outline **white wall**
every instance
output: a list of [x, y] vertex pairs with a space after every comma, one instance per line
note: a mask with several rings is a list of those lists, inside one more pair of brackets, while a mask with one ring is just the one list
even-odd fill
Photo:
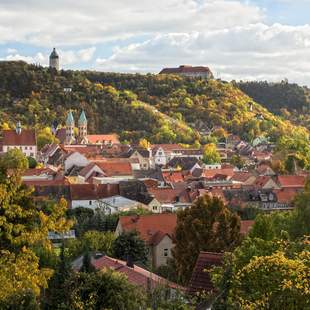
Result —
[[11, 149], [20, 149], [23, 153], [26, 156], [30, 156], [34, 158], [37, 158], [37, 147], [36, 145], [28, 146], [11, 146], [3, 145], [3, 153], [5, 153], [9, 151]]
[[87, 166], [89, 163], [89, 162], [86, 157], [77, 152], [76, 152], [72, 154], [65, 160], [64, 165], [65, 172], [66, 172], [71, 168], [74, 166], [83, 167]]

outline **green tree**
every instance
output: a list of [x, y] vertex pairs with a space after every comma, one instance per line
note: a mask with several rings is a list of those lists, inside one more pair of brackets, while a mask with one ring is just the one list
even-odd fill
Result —
[[147, 264], [147, 259], [148, 249], [146, 246], [144, 241], [140, 238], [139, 234], [135, 231], [131, 231], [129, 232], [124, 232], [118, 236], [114, 242], [113, 247], [113, 252], [115, 257], [123, 260], [127, 260], [129, 255], [133, 262], [139, 262], [143, 264]]
[[45, 145], [53, 143], [59, 143], [59, 141], [53, 134], [50, 128], [49, 127], [45, 127], [39, 131], [37, 137], [37, 141], [38, 149], [41, 150]]
[[230, 250], [237, 246], [240, 240], [240, 220], [238, 216], [230, 211], [224, 204], [222, 200], [218, 198], [212, 198], [207, 195], [206, 196], [198, 198], [191, 208], [187, 208], [177, 213], [177, 224], [175, 234], [176, 245], [172, 252], [175, 262], [178, 276], [182, 283], [187, 283], [191, 276], [192, 272], [200, 251], [211, 251], [220, 252]]
[[32, 168], [36, 168], [37, 164], [37, 160], [36, 162], [35, 158], [29, 156], [28, 158], [27, 156], [28, 164], [29, 168], [34, 169]]
[[90, 273], [73, 273], [67, 284], [67, 307], [70, 309], [83, 309], [96, 310], [102, 309], [125, 310], [134, 310], [143, 308], [146, 304], [146, 298], [141, 289], [129, 283], [125, 276], [120, 273], [109, 270]]
[[90, 251], [98, 251], [103, 252], [107, 255], [112, 255], [113, 251], [113, 243], [116, 238], [114, 233], [112, 232], [102, 232], [91, 230], [93, 231], [88, 231], [84, 233], [82, 239], [83, 247], [89, 250]]
[[221, 158], [219, 153], [216, 148], [216, 145], [212, 143], [204, 146], [203, 151], [203, 162], [206, 164], [214, 164], [219, 163], [221, 162]]
[[245, 164], [245, 160], [240, 157], [242, 156], [238, 155], [233, 155], [230, 161], [230, 163], [234, 166], [235, 166], [239, 169], [243, 168]]
[[0, 250], [0, 302], [4, 301], [12, 296], [31, 290], [37, 295], [40, 293], [40, 289], [47, 286], [47, 282], [52, 274], [52, 269], [40, 267], [39, 258], [35, 252], [35, 247], [39, 246], [50, 248], [51, 244], [48, 238], [48, 231], [64, 232], [71, 226], [71, 222], [64, 218], [65, 211], [67, 206], [65, 200], [61, 200], [60, 203], [51, 205], [48, 211], [40, 205], [34, 203], [32, 196], [32, 190], [23, 185], [21, 179], [21, 172], [27, 165], [27, 159], [16, 150], [12, 150], [5, 155], [0, 159]]

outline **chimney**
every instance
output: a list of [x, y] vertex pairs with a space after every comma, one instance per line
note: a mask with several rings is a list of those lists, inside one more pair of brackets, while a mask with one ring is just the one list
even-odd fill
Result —
[[132, 257], [129, 253], [127, 256], [127, 260], [126, 265], [130, 268], [134, 268], [134, 264], [132, 258]]

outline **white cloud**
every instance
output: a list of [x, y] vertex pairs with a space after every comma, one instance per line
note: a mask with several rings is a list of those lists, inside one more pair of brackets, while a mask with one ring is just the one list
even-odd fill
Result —
[[[61, 66], [64, 66], [73, 64], [89, 62], [93, 58], [96, 48], [91, 46], [90, 48], [78, 50], [77, 51], [73, 50], [59, 50], [58, 53], [59, 53]], [[48, 65], [49, 59], [49, 55], [40, 53], [30, 56], [21, 55], [17, 50], [12, 50], [4, 59], [9, 61], [16, 60], [22, 60], [28, 63], [38, 63], [45, 66]]]
[[222, 0], [143, 0], [119, 0], [115, 1], [103, 0], [86, 1], [82, 0], [56, 0], [52, 1], [32, 0], [12, 0], [8, 1], [2, 0], [0, 4], [0, 43], [16, 41], [25, 42], [39, 46], [79, 45], [84, 44], [90, 45], [113, 40], [118, 40], [134, 36], [145, 34], [194, 31], [201, 29], [216, 29], [258, 22], [262, 19], [262, 11], [254, 5], [243, 4], [238, 1]]
[[97, 58], [96, 62], [99, 69], [110, 71], [157, 72], [164, 66], [177, 66], [181, 64], [204, 65], [210, 66], [216, 75], [226, 79], [257, 79], [280, 80], [284, 78], [302, 83], [310, 84], [310, 65], [309, 61], [310, 49], [310, 25], [296, 27], [277, 24], [269, 26], [262, 24], [254, 24], [249, 26], [233, 27], [229, 29], [204, 31], [198, 32], [157, 35], [150, 39], [138, 44], [131, 44], [125, 47], [115, 49], [113, 55], [108, 58]]

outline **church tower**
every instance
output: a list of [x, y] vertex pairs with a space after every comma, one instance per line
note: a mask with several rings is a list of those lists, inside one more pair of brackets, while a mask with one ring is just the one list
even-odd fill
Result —
[[66, 123], [66, 140], [65, 138], [66, 144], [72, 144], [75, 140], [74, 134], [74, 130], [75, 124], [73, 116], [72, 111], [70, 111], [67, 116]]
[[78, 133], [80, 143], [85, 137], [86, 139], [87, 133], [87, 119], [84, 110], [83, 110], [80, 115], [78, 122]]
[[56, 69], [58, 72], [59, 68], [59, 57], [58, 53], [57, 53], [55, 48], [53, 48], [53, 50], [51, 54], [50, 53], [49, 62], [49, 67], [52, 68]]

